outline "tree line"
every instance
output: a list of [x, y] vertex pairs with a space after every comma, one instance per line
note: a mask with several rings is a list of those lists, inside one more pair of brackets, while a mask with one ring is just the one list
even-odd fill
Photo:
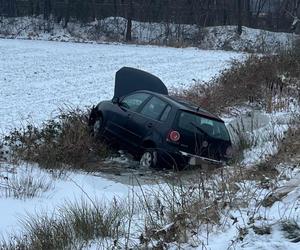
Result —
[[157, 22], [195, 24], [202, 27], [220, 25], [238, 25], [240, 33], [242, 25], [255, 28], [263, 28], [275, 31], [288, 31], [299, 22], [300, 12], [300, 0], [0, 0], [0, 15], [9, 17], [22, 16], [32, 16], [42, 15], [47, 21], [51, 16], [58, 22], [63, 21], [66, 25], [72, 19], [86, 22], [111, 16], [116, 17], [123, 17], [127, 19], [130, 26], [132, 20], [151, 22]]

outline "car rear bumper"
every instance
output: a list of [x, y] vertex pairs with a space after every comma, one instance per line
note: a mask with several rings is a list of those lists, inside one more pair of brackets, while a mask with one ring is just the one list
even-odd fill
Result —
[[220, 161], [204, 157], [198, 155], [194, 155], [183, 151], [179, 151], [181, 155], [185, 158], [186, 158], [188, 165], [195, 166], [200, 166], [204, 164], [212, 164], [221, 166], [225, 165], [225, 163], [224, 161]]

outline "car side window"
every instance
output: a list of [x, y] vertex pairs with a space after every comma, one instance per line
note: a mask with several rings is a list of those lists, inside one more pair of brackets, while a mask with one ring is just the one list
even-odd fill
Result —
[[167, 103], [156, 97], [152, 97], [150, 101], [148, 101], [141, 111], [141, 115], [142, 114], [156, 120], [158, 120], [158, 119], [164, 110], [167, 105]]
[[121, 106], [133, 111], [136, 111], [140, 106], [150, 95], [145, 93], [137, 93], [135, 94], [134, 94], [127, 96], [122, 100], [120, 104]]
[[171, 110], [171, 106], [169, 104], [165, 109], [160, 119], [162, 121], [166, 121]]

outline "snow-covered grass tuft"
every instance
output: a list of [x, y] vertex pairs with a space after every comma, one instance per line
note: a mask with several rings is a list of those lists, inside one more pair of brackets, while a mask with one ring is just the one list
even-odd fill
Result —
[[78, 202], [68, 203], [61, 207], [57, 208], [53, 214], [46, 213], [37, 215], [33, 214], [21, 219], [20, 223], [23, 225], [23, 229], [25, 233], [23, 236], [12, 237], [10, 241], [4, 240], [0, 243], [0, 249], [81, 249], [87, 246], [90, 241], [98, 239], [103, 241], [105, 245], [105, 239], [109, 240], [114, 239], [112, 245], [118, 246], [119, 237], [123, 237], [125, 233], [124, 220], [127, 209], [116, 201], [112, 204], [108, 205], [104, 202], [93, 202], [82, 199]]
[[54, 188], [54, 180], [47, 174], [40, 170], [36, 168], [26, 167], [18, 168], [10, 167], [9, 168], [7, 164], [3, 164], [0, 169], [0, 197], [8, 198], [23, 199], [21, 200], [31, 199], [35, 197], [41, 197], [47, 192]]
[[286, 237], [294, 243], [299, 243], [300, 241], [300, 224], [293, 220], [287, 220], [282, 222], [282, 230], [285, 234]]

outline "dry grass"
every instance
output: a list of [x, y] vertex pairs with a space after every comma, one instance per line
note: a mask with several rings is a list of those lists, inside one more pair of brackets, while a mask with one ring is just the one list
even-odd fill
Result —
[[89, 135], [86, 116], [88, 115], [87, 112], [77, 109], [67, 108], [69, 109], [62, 109], [57, 119], [44, 122], [42, 126], [38, 127], [33, 124], [28, 124], [20, 129], [15, 128], [9, 135], [4, 137], [4, 145], [9, 148], [13, 159], [17, 159], [39, 163], [41, 167], [50, 168], [60, 168], [68, 166], [72, 166], [74, 168], [84, 168], [85, 164], [91, 161], [102, 159], [109, 154], [108, 148], [102, 143], [96, 140]]
[[[183, 245], [187, 243], [206, 246], [209, 242], [211, 233], [217, 229], [222, 230], [238, 222], [231, 212], [240, 213], [239, 225], [243, 225], [236, 240], [241, 240], [254, 225], [259, 210], [263, 208], [260, 202], [264, 197], [262, 192], [273, 188], [269, 185], [260, 186], [266, 173], [257, 171], [256, 176], [249, 177], [250, 173], [239, 166], [226, 168], [221, 168], [208, 171], [198, 171], [186, 176], [187, 173], [174, 173], [168, 178], [167, 183], [160, 184], [153, 187], [144, 187], [140, 185], [139, 189], [132, 192], [125, 201], [112, 200], [109, 204], [90, 199], [80, 202], [68, 204], [58, 209], [52, 214], [42, 215], [32, 215], [22, 220], [24, 227], [23, 236], [12, 237], [10, 241], [0, 241], [0, 248], [5, 249], [61, 249], [80, 249], [89, 245], [91, 241], [98, 242], [103, 249], [107, 247], [126, 249], [163, 249], [170, 244]], [[268, 233], [258, 228], [252, 228], [258, 233]], [[135, 239], [139, 238], [139, 242], [132, 240], [133, 234]]]
[[300, 51], [296, 44], [294, 51], [286, 51], [276, 55], [272, 55], [258, 56], [252, 55], [244, 62], [233, 61], [231, 68], [222, 72], [221, 75], [206, 83], [198, 83], [186, 90], [175, 90], [173, 94], [180, 98], [186, 99], [201, 107], [202, 107], [214, 113], [221, 113], [226, 112], [228, 108], [235, 106], [243, 105], [250, 102], [260, 106], [270, 111], [275, 108], [272, 102], [272, 97], [282, 98], [283, 103], [287, 96], [300, 100]]
[[16, 199], [28, 199], [41, 196], [43, 193], [48, 191], [52, 189], [54, 185], [52, 180], [48, 178], [31, 173], [25, 173], [21, 174], [20, 173], [7, 176], [0, 175], [0, 197], [6, 197], [4, 198], [12, 197]]
[[41, 249], [81, 249], [87, 246], [91, 240], [101, 239], [103, 240], [107, 238], [113, 239], [111, 245], [117, 245], [120, 238], [125, 235], [124, 221], [127, 210], [120, 204], [116, 202], [111, 205], [104, 204], [106, 203], [81, 201], [81, 202], [70, 203], [60, 208], [52, 215], [47, 214], [33, 215], [29, 215], [25, 218], [21, 220], [25, 234], [22, 236], [13, 236], [10, 241], [2, 240], [0, 243], [0, 249], [24, 249], [28, 250]]

